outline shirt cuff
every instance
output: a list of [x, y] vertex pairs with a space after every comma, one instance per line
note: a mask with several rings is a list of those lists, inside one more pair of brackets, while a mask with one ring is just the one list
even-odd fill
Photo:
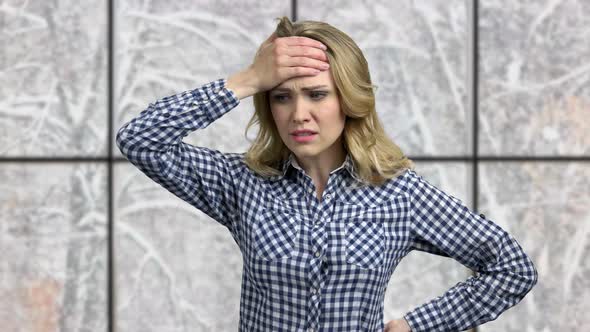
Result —
[[225, 78], [221, 78], [203, 85], [191, 91], [196, 100], [195, 102], [196, 106], [203, 104], [209, 104], [207, 108], [208, 110], [207, 114], [210, 122], [212, 122], [219, 118], [230, 110], [237, 106], [240, 102], [240, 100], [234, 92], [226, 87], [227, 80]]
[[407, 313], [403, 316], [410, 326], [412, 332], [423, 332], [446, 331], [448, 330], [444, 320], [443, 314], [440, 310], [437, 303], [440, 297], [438, 297], [422, 305]]

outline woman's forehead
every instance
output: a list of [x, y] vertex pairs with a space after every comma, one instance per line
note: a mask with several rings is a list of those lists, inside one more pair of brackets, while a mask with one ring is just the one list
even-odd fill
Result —
[[314, 76], [296, 77], [290, 79], [283, 82], [279, 85], [270, 91], [303, 91], [312, 89], [321, 86], [325, 88], [332, 88], [332, 82], [331, 75], [329, 75], [328, 71], [324, 71]]

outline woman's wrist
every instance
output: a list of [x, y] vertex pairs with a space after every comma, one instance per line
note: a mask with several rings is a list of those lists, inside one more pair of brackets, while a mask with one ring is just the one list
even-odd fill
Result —
[[256, 79], [250, 67], [248, 68], [232, 75], [226, 80], [226, 88], [232, 90], [240, 100], [258, 93]]
[[407, 332], [412, 332], [411, 328], [408, 322], [407, 322], [405, 318], [401, 318], [400, 320], [402, 325], [404, 325], [404, 329], [405, 327]]

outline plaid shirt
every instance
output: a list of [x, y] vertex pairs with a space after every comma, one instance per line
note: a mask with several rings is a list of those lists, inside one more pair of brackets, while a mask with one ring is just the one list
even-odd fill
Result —
[[222, 78], [197, 88], [157, 100], [121, 128], [116, 135], [117, 146], [126, 158], [142, 172], [170, 192], [206, 214], [228, 229], [240, 249], [243, 259], [239, 331], [359, 331], [382, 332], [384, 328], [383, 315], [384, 295], [390, 278], [399, 262], [414, 249], [454, 259], [479, 274], [459, 283], [441, 295], [403, 315], [413, 331], [461, 331], [495, 319], [503, 312], [521, 301], [537, 282], [538, 274], [531, 260], [512, 236], [483, 215], [472, 212], [458, 199], [431, 184], [412, 169], [378, 187], [360, 185], [350, 154], [341, 166], [331, 172], [321, 200], [317, 199], [314, 184], [292, 156], [282, 164], [280, 176], [264, 178], [252, 172], [242, 161], [244, 153], [223, 153], [217, 150], [188, 144], [181, 140], [190, 133], [206, 127], [239, 104], [239, 100], [233, 91], [225, 87], [226, 79]]

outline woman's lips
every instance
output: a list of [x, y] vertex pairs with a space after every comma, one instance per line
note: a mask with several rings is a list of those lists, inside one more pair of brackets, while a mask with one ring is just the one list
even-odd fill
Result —
[[314, 140], [317, 135], [318, 134], [312, 134], [310, 135], [291, 135], [292, 138], [297, 142], [303, 143], [305, 142], [309, 142], [313, 140]]

